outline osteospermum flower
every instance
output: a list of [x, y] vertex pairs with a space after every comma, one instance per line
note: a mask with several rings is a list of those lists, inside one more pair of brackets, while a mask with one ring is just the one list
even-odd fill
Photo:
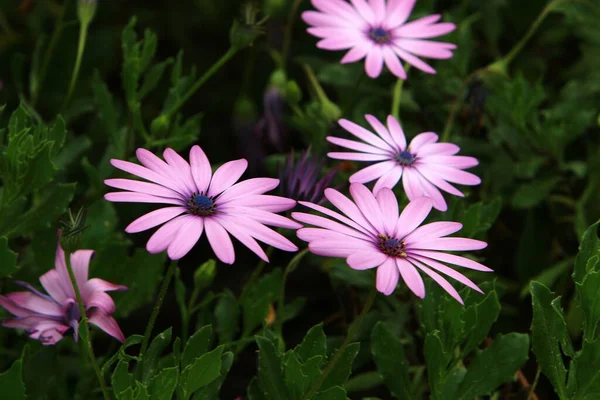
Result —
[[322, 170], [325, 160], [318, 156], [312, 155], [310, 149], [302, 151], [296, 161], [294, 151], [290, 152], [285, 161], [284, 165], [279, 167], [279, 176], [281, 181], [280, 190], [282, 195], [298, 200], [310, 201], [319, 204], [326, 199], [323, 198], [324, 189], [330, 185], [334, 178], [337, 171], [336, 169], [331, 169], [322, 175]]
[[438, 135], [432, 132], [421, 133], [414, 137], [408, 146], [402, 128], [393, 116], [387, 117], [387, 128], [378, 119], [371, 115], [364, 116], [378, 135], [350, 121], [343, 119], [338, 122], [342, 127], [363, 142], [354, 141], [336, 137], [327, 137], [327, 141], [356, 152], [332, 152], [327, 155], [334, 159], [364, 161], [376, 161], [377, 163], [358, 171], [349, 178], [351, 183], [367, 183], [377, 179], [373, 190], [376, 195], [384, 187], [393, 188], [401, 179], [408, 199], [413, 200], [424, 195], [432, 199], [434, 208], [441, 211], [447, 211], [447, 204], [439, 189], [462, 198], [464, 194], [450, 184], [477, 185], [481, 183], [481, 179], [475, 175], [462, 170], [478, 165], [478, 161], [474, 157], [456, 156], [460, 149], [457, 145], [450, 143], [437, 143]]
[[215, 254], [222, 262], [232, 264], [236, 258], [230, 234], [237, 239], [264, 260], [269, 261], [267, 256], [256, 240], [286, 251], [296, 251], [297, 247], [283, 236], [264, 225], [295, 229], [302, 227], [296, 222], [274, 213], [294, 208], [295, 200], [263, 194], [278, 187], [279, 179], [257, 178], [236, 183], [249, 165], [245, 158], [225, 163], [213, 173], [208, 158], [199, 146], [194, 146], [190, 151], [189, 163], [172, 149], [166, 149], [163, 154], [166, 162], [145, 149], [138, 149], [136, 155], [143, 166], [120, 160], [110, 160], [113, 166], [151, 182], [125, 179], [109, 179], [105, 181], [106, 185], [128, 191], [107, 193], [104, 199], [115, 202], [157, 203], [172, 205], [151, 212], [137, 219], [125, 228], [128, 233], [140, 232], [162, 225], [150, 238], [146, 246], [149, 253], [158, 253], [166, 250], [171, 259], [176, 260], [187, 254], [197, 242], [204, 231]]
[[307, 11], [302, 14], [304, 21], [312, 26], [307, 32], [322, 39], [317, 43], [317, 47], [328, 50], [341, 50], [350, 49], [341, 61], [342, 64], [355, 62], [365, 58], [365, 70], [372, 79], [380, 75], [384, 63], [393, 74], [402, 79], [406, 79], [406, 73], [399, 59], [427, 73], [434, 74], [435, 70], [418, 57], [437, 59], [447, 59], [452, 57], [452, 51], [456, 48], [455, 44], [426, 40], [452, 32], [457, 27], [452, 23], [438, 23], [441, 17], [439, 14], [428, 16], [406, 23], [417, 0], [351, 0], [349, 4], [346, 0], [311, 0], [317, 11]]
[[312, 203], [300, 202], [305, 206], [324, 214], [326, 217], [297, 212], [291, 214], [296, 220], [315, 226], [299, 229], [296, 236], [309, 243], [310, 252], [319, 255], [333, 257], [344, 257], [351, 268], [358, 270], [377, 268], [376, 287], [382, 294], [389, 295], [394, 291], [401, 277], [410, 290], [421, 299], [425, 296], [425, 286], [419, 271], [429, 276], [453, 297], [462, 303], [462, 299], [456, 290], [440, 273], [448, 276], [477, 291], [482, 292], [473, 282], [455, 270], [443, 263], [447, 263], [479, 271], [492, 271], [480, 263], [463, 257], [446, 253], [446, 251], [478, 250], [486, 247], [486, 243], [478, 240], [446, 236], [461, 230], [462, 224], [455, 222], [436, 222], [420, 226], [432, 209], [431, 199], [423, 197], [413, 200], [400, 214], [396, 197], [390, 189], [384, 187], [376, 196], [363, 185], [355, 183], [350, 185], [350, 191], [353, 201], [334, 189], [327, 189], [324, 196], [342, 212], [340, 213]]
[[[40, 277], [40, 281], [47, 294], [42, 292], [25, 282], [16, 282], [30, 291], [10, 293], [4, 296], [0, 295], [0, 305], [16, 317], [5, 321], [1, 324], [6, 327], [24, 329], [28, 332], [30, 338], [37, 339], [44, 345], [53, 345], [62, 339], [69, 330], [73, 331], [74, 339], [78, 341], [78, 329], [81, 318], [80, 310], [77, 303], [75, 292], [66, 267], [65, 254], [60, 244], [60, 234], [55, 259], [55, 268]], [[93, 324], [123, 343], [125, 338], [116, 321], [111, 315], [115, 312], [115, 305], [113, 299], [105, 292], [112, 291], [127, 290], [125, 286], [116, 285], [98, 278], [88, 279], [89, 262], [95, 253], [91, 250], [78, 250], [70, 255], [70, 262], [79, 287], [89, 323]]]

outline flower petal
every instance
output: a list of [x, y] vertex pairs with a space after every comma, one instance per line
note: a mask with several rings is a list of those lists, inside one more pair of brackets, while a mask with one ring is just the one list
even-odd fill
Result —
[[486, 272], [492, 272], [493, 270], [487, 267], [482, 264], [470, 259], [463, 257], [451, 254], [436, 251], [418, 250], [410, 250], [411, 257], [413, 254], [448, 263], [479, 271]]
[[389, 151], [385, 150], [363, 143], [354, 141], [335, 137], [327, 136], [326, 140], [334, 144], [351, 150], [355, 150], [361, 152], [391, 156], [390, 155]]
[[487, 247], [487, 243], [485, 242], [473, 239], [456, 237], [452, 237], [448, 238], [441, 238], [415, 243], [410, 247], [419, 250], [425, 250], [448, 251], [456, 251], [479, 250]]
[[431, 199], [424, 197], [420, 197], [410, 202], [401, 213], [397, 223], [395, 236], [398, 238], [403, 238], [416, 229], [423, 222], [430, 212], [433, 206]]
[[207, 218], [205, 221], [206, 234], [209, 242], [218, 259], [227, 264], [232, 264], [235, 260], [235, 253], [231, 239], [227, 232], [219, 222], [211, 218]]
[[269, 261], [268, 257], [264, 251], [255, 239], [248, 234], [243, 228], [241, 228], [227, 220], [223, 219], [218, 216], [214, 217], [229, 233], [262, 259], [266, 262], [270, 262]]
[[399, 213], [398, 202], [394, 194], [389, 188], [384, 188], [378, 192], [376, 196], [379, 205], [383, 216], [384, 216], [383, 220], [386, 234], [392, 237], [395, 233], [396, 227], [396, 223], [399, 217]]
[[374, 46], [368, 54], [367, 53], [365, 64], [365, 70], [368, 76], [372, 78], [377, 78], [381, 74], [383, 66], [383, 53], [380, 47]]
[[247, 160], [243, 159], [239, 159], [225, 163], [216, 170], [212, 178], [208, 192], [208, 197], [213, 197], [218, 195], [236, 183], [245, 171], [246, 171], [248, 164]]
[[94, 310], [90, 316], [89, 321], [92, 325], [93, 324], [101, 329], [111, 336], [118, 340], [122, 343], [125, 341], [125, 337], [117, 323], [115, 319], [107, 315], [100, 310]]
[[337, 122], [341, 127], [356, 137], [371, 145], [379, 148], [383, 150], [388, 151], [393, 153], [395, 151], [394, 147], [384, 141], [371, 132], [361, 126], [350, 121], [345, 119], [341, 119]]
[[375, 184], [372, 192], [376, 195], [380, 192], [381, 189], [386, 188], [394, 188], [401, 178], [404, 171], [404, 167], [397, 166], [380, 177]]
[[387, 296], [393, 293], [398, 283], [399, 279], [399, 271], [393, 258], [388, 257], [386, 261], [377, 268], [376, 279], [376, 286], [377, 290]]
[[404, 240], [407, 246], [422, 241], [427, 241], [432, 240], [455, 233], [461, 229], [463, 225], [457, 222], [449, 222], [444, 221], [440, 222], [435, 222], [421, 226], [405, 237]]
[[433, 132], [423, 132], [414, 137], [409, 144], [408, 151], [414, 154], [417, 154], [421, 147], [427, 144], [437, 142], [439, 136]]
[[185, 256], [194, 246], [197, 243], [201, 236], [206, 222], [211, 218], [204, 218], [196, 216], [192, 216], [183, 224], [180, 227], [170, 243], [167, 250], [168, 255], [171, 260], [178, 260]]
[[210, 163], [207, 157], [203, 151], [199, 146], [196, 145], [191, 148], [190, 153], [190, 163], [192, 176], [199, 191], [199, 193], [206, 193], [212, 176], [212, 171]]
[[166, 222], [174, 218], [187, 211], [187, 209], [183, 207], [165, 207], [146, 214], [138, 218], [127, 226], [124, 230], [128, 233], [135, 233], [144, 231], [153, 228]]
[[422, 278], [415, 267], [410, 263], [406, 260], [402, 258], [396, 258], [395, 261], [398, 269], [403, 280], [407, 286], [417, 297], [421, 298], [425, 298], [425, 288], [424, 283]]
[[381, 233], [385, 230], [383, 223], [383, 215], [379, 206], [372, 192], [363, 185], [358, 183], [354, 183], [350, 185], [350, 192], [356, 204], [361, 212], [376, 230]]
[[157, 230], [150, 238], [147, 243], [146, 248], [149, 253], [154, 254], [161, 252], [167, 249], [173, 240], [178, 230], [187, 222], [191, 219], [199, 218], [195, 216], [186, 214], [175, 218], [166, 223]]
[[410, 262], [421, 270], [425, 273], [430, 277], [448, 293], [461, 304], [465, 305], [464, 304], [463, 300], [456, 289], [444, 278], [436, 272], [430, 269], [424, 265], [419, 263], [414, 260], [410, 260]]
[[348, 256], [347, 260], [348, 265], [352, 268], [356, 270], [361, 270], [374, 268], [379, 266], [387, 260], [388, 256], [380, 252], [376, 251], [363, 251], [359, 252], [356, 252]]
[[[362, 169], [350, 176], [349, 181], [351, 183], [367, 183], [379, 178], [397, 167], [398, 167], [396, 161], [384, 161], [369, 166]], [[401, 166], [399, 169], [402, 170]]]
[[407, 143], [405, 135], [401, 126], [397, 120], [390, 114], [387, 119], [387, 126], [393, 140], [397, 144], [399, 151], [405, 151]]
[[239, 197], [253, 195], [259, 195], [274, 189], [279, 185], [279, 180], [271, 178], [253, 178], [238, 183], [225, 190], [217, 199], [217, 204], [223, 204]]

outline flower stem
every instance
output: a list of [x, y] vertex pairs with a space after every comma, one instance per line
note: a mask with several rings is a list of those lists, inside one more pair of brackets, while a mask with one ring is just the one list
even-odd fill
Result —
[[67, 94], [67, 95], [62, 106], [63, 111], [67, 107], [71, 98], [76, 85], [83, 56], [87, 39], [87, 35], [89, 27], [89, 22], [87, 23], [81, 23], [80, 28], [77, 53], [75, 64]]
[[173, 276], [177, 263], [172, 261], [169, 266], [161, 287], [159, 293], [158, 297], [147, 325], [145, 331], [143, 340], [140, 352], [138, 357], [142, 358], [148, 347], [153, 328], [155, 323], [161, 307], [164, 301], [165, 296]]
[[334, 356], [322, 372], [319, 378], [313, 385], [308, 393], [303, 398], [303, 400], [311, 399], [315, 395], [316, 395], [327, 377], [331, 372], [344, 353], [346, 349], [359, 329], [363, 319], [373, 304], [376, 297], [377, 291], [376, 287], [373, 287], [359, 316], [358, 317], [350, 328], [344, 341]]
[[302, 0], [294, 0], [289, 14], [285, 32], [284, 35], [284, 40], [282, 49], [281, 62], [281, 68], [285, 70], [285, 66], [291, 44], [292, 35], [295, 19], [297, 13]]
[[278, 302], [275, 325], [274, 330], [276, 334], [279, 338], [282, 338], [282, 331], [284, 319], [285, 297], [285, 286], [288, 275], [295, 270], [297, 266], [304, 256], [308, 253], [309, 249], [307, 248], [295, 255], [286, 267], [284, 272], [280, 291], [279, 295]]
[[216, 62], [212, 65], [210, 69], [203, 74], [196, 82], [175, 105], [168, 111], [167, 116], [170, 119], [196, 92], [200, 87], [222, 67], [238, 52], [238, 49], [234, 47], [230, 47], [228, 51]]
[[[402, 95], [403, 87], [405, 80], [399, 78], [394, 86], [393, 95], [392, 111], [391, 112], [392, 116], [397, 120], [399, 120], [399, 116], [400, 106]], [[407, 72], [410, 68], [410, 64], [406, 63], [405, 72]]]
[[88, 353], [91, 362], [100, 385], [105, 400], [110, 399], [105, 383], [95, 358], [90, 336], [90, 331], [85, 308], [80, 291], [70, 260], [70, 255], [67, 251], [65, 255], [66, 266], [75, 294], [81, 316], [81, 320], [84, 328], [85, 333], [81, 338]]

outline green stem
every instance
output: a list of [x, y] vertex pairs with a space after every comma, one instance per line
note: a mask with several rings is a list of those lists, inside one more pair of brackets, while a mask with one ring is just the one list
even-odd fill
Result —
[[167, 116], [169, 119], [176, 114], [179, 109], [193, 96], [200, 87], [233, 57], [238, 51], [238, 48], [232, 47], [218, 60], [212, 65], [210, 69], [203, 74], [196, 82], [175, 105], [171, 108], [167, 114]]
[[288, 18], [286, 29], [284, 35], [284, 40], [282, 49], [281, 62], [281, 68], [285, 70], [285, 66], [291, 44], [292, 35], [295, 19], [297, 13], [302, 0], [294, 0]]
[[447, 120], [445, 126], [441, 139], [441, 142], [446, 142], [449, 140], [451, 131], [453, 127], [455, 118], [459, 107], [462, 103], [463, 98], [465, 89], [470, 81], [474, 79], [478, 74], [484, 70], [484, 68], [479, 68], [471, 73], [462, 83], [457, 93], [456, 98], [453, 104]]
[[79, 73], [80, 68], [87, 39], [87, 35], [89, 26], [89, 23], [82, 23], [80, 26], [80, 31], [79, 36], [77, 53], [76, 60], [74, 68], [68, 90], [67, 95], [62, 106], [63, 111], [68, 105], [75, 88]]
[[274, 328], [275, 333], [281, 338], [284, 319], [285, 299], [285, 286], [288, 275], [295, 270], [297, 266], [304, 256], [308, 253], [309, 249], [307, 248], [298, 253], [288, 264], [286, 267], [283, 275], [281, 287], [279, 295], [278, 302], [276, 317]]
[[66, 266], [75, 294], [81, 316], [81, 321], [83, 325], [85, 334], [81, 336], [82, 342], [88, 353], [91, 362], [100, 385], [105, 400], [110, 399], [105, 383], [95, 357], [90, 336], [90, 331], [85, 306], [83, 302], [80, 290], [73, 270], [71, 264], [70, 255], [67, 251], [65, 255]]
[[169, 266], [161, 287], [159, 293], [158, 297], [147, 325], [145, 330], [144, 337], [139, 355], [140, 358], [142, 358], [148, 347], [153, 328], [165, 297], [170, 283], [174, 274], [177, 263], [172, 261]]
[[327, 365], [317, 380], [312, 386], [309, 392], [302, 399], [306, 400], [310, 399], [317, 394], [324, 382], [344, 353], [346, 349], [358, 331], [365, 316], [373, 304], [376, 297], [377, 291], [376, 287], [373, 287], [360, 314], [353, 324], [350, 328], [344, 341], [329, 363]]
[[329, 103], [330, 101], [322, 87], [318, 81], [314, 73], [309, 65], [305, 64], [303, 66], [307, 75], [312, 86], [315, 91], [318, 98], [322, 103]]
[[[265, 266], [266, 266], [267, 262], [263, 260], [261, 260], [257, 265], [252, 274], [242, 289], [240, 296], [240, 300], [241, 299], [246, 295], [247, 291], [251, 286], [252, 284], [260, 275]], [[267, 257], [271, 256], [273, 252], [273, 247], [269, 247], [266, 253]]]
[[[391, 115], [397, 120], [399, 120], [399, 115], [401, 99], [402, 95], [403, 87], [405, 80], [403, 79], [398, 79], [394, 87], [393, 94], [393, 99]], [[407, 63], [405, 67], [405, 73], [410, 69], [410, 64]]]

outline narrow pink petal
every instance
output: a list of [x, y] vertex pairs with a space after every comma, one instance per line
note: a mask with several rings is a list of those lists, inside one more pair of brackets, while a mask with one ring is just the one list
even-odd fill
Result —
[[150, 195], [177, 199], [181, 199], [183, 196], [178, 192], [163, 186], [156, 184], [140, 181], [125, 179], [108, 179], [104, 181], [107, 186]]
[[399, 217], [399, 211], [398, 202], [395, 195], [389, 188], [384, 188], [378, 192], [376, 196], [379, 205], [383, 216], [383, 220], [385, 229], [385, 233], [389, 236], [394, 236], [396, 228], [396, 223]]
[[7, 321], [2, 321], [2, 326], [12, 328], [32, 330], [36, 325], [51, 323], [53, 323], [57, 326], [61, 324], [45, 315], [31, 315], [25, 317], [6, 320]]
[[280, 212], [289, 210], [295, 207], [296, 203], [295, 200], [277, 196], [269, 195], [249, 195], [240, 197], [224, 202], [220, 202], [220, 205], [235, 206], [242, 206], [251, 207], [272, 212]]
[[347, 52], [340, 62], [342, 64], [352, 63], [360, 60], [366, 57], [367, 54], [371, 51], [374, 46], [373, 43], [368, 40], [366, 40], [357, 43], [354, 47]]
[[356, 24], [364, 24], [365, 22], [359, 15], [354, 7], [353, 8], [350, 4], [343, 0], [312, 0], [312, 3], [316, 9], [325, 13], [330, 14], [334, 14], [349, 20]]
[[432, 164], [425, 167], [430, 171], [439, 175], [443, 179], [450, 182], [465, 185], [478, 185], [481, 183], [481, 179], [477, 176], [469, 172], [468, 172], [454, 168], [444, 166], [435, 164]]
[[112, 291], [123, 291], [128, 289], [126, 286], [114, 284], [105, 280], [97, 278], [93, 278], [86, 282], [83, 286], [83, 291], [89, 293], [99, 291], [105, 292]]
[[456, 289], [443, 277], [436, 272], [432, 270], [424, 265], [415, 261], [416, 260], [410, 260], [410, 262], [424, 272], [429, 276], [448, 293], [461, 304], [465, 305], [464, 304], [463, 300]]
[[369, 0], [369, 3], [375, 15], [375, 20], [377, 24], [379, 24], [383, 22], [385, 18], [386, 14], [386, 1], [384, 0]]
[[159, 184], [174, 191], [178, 191], [177, 186], [172, 183], [169, 179], [149, 169], [139, 165], [126, 161], [114, 159], [111, 159], [111, 164], [115, 167], [131, 174], [142, 178]]
[[332, 239], [345, 241], [352, 240], [361, 240], [345, 235], [345, 234], [322, 228], [302, 228], [296, 231], [296, 236], [300, 239], [307, 242]]
[[394, 75], [400, 79], [406, 79], [407, 77], [406, 72], [396, 53], [388, 46], [382, 47], [382, 53], [384, 61], [387, 67]]
[[394, 141], [398, 147], [400, 151], [404, 151], [406, 149], [407, 143], [405, 135], [401, 126], [397, 120], [390, 114], [387, 119], [387, 123], [388, 129]]
[[432, 259], [411, 254], [410, 257], [412, 263], [416, 260], [426, 264], [432, 268], [452, 278], [478, 292], [483, 293], [482, 291], [476, 284], [466, 277], [453, 269], [446, 266]]
[[451, 254], [444, 253], [435, 251], [419, 250], [410, 250], [409, 255], [412, 256], [413, 254], [448, 263], [479, 271], [485, 272], [489, 272], [493, 271], [493, 270], [473, 260], [463, 257]]
[[268, 256], [266, 254], [255, 239], [250, 236], [244, 229], [239, 227], [235, 224], [229, 221], [216, 216], [215, 218], [229, 233], [262, 259], [266, 262], [269, 262]]
[[209, 242], [214, 252], [218, 259], [227, 264], [232, 264], [235, 260], [235, 254], [232, 242], [230, 237], [225, 229], [217, 220], [208, 217], [205, 221], [206, 234]]
[[174, 218], [187, 211], [187, 209], [183, 207], [165, 207], [146, 214], [140, 217], [128, 225], [124, 230], [128, 233], [136, 233], [150, 229], [162, 224]]
[[354, 36], [338, 37], [330, 37], [320, 40], [316, 45], [318, 48], [328, 50], [345, 50], [354, 47], [358, 43], [358, 39]]
[[243, 159], [239, 159], [225, 163], [216, 170], [212, 178], [208, 192], [208, 197], [213, 197], [218, 195], [236, 183], [245, 171], [246, 171], [248, 164], [247, 160]]
[[417, 297], [421, 298], [425, 298], [425, 288], [424, 283], [422, 278], [415, 267], [410, 263], [406, 260], [402, 258], [396, 258], [395, 261], [398, 269], [403, 280], [407, 286]]
[[[115, 313], [115, 304], [112, 298], [107, 293], [99, 291], [95, 291], [88, 294], [87, 298], [85, 300], [85, 305], [87, 310], [94, 308], [98, 308], [109, 314]], [[71, 306], [77, 307], [76, 302]]]
[[454, 168], [461, 169], [467, 169], [478, 165], [479, 163], [477, 159], [473, 157], [466, 156], [440, 155], [433, 155], [431, 156], [423, 157], [423, 162], [428, 163], [439, 164]]
[[414, 67], [423, 71], [430, 74], [434, 74], [437, 72], [431, 66], [417, 57], [406, 51], [396, 46], [393, 49], [398, 56], [405, 61], [410, 64]]
[[62, 304], [70, 295], [67, 291], [67, 289], [63, 286], [60, 275], [56, 269], [52, 269], [40, 277], [40, 281], [42, 285], [48, 294], [54, 299], [58, 302]]
[[362, 161], [381, 161], [389, 159], [389, 156], [385, 155], [380, 155], [363, 153], [341, 152], [331, 152], [327, 154], [329, 158], [345, 160]]
[[247, 217], [241, 216], [234, 217], [227, 215], [220, 215], [218, 219], [224, 219], [231, 223], [237, 224], [242, 229], [249, 235], [258, 240], [272, 246], [285, 251], [297, 251], [298, 249], [296, 245], [280, 234], [260, 223]]
[[356, 222], [336, 212], [319, 205], [308, 202], [302, 202], [301, 200], [300, 204], [334, 218], [343, 223], [363, 233], [366, 237], [366, 238], [370, 237], [374, 234]]
[[415, 170], [419, 172], [426, 180], [440, 189], [446, 191], [446, 192], [460, 197], [464, 197], [464, 194], [453, 186], [444, 180], [437, 174], [428, 169], [426, 165], [415, 165]]
[[144, 166], [169, 180], [171, 186], [179, 192], [187, 196], [191, 194], [193, 189], [191, 190], [187, 188], [180, 172], [174, 169], [164, 161], [151, 152], [142, 148], [136, 150], [136, 155], [138, 159]]
[[330, 257], [348, 258], [346, 257], [361, 250], [366, 251], [374, 249], [366, 243], [362, 244], [360, 241], [354, 240], [326, 239], [315, 241], [316, 242], [310, 242], [308, 247], [313, 254]]
[[377, 290], [387, 296], [393, 293], [398, 283], [399, 279], [399, 271], [393, 258], [388, 257], [386, 261], [377, 268], [376, 279], [376, 286]]
[[447, 204], [443, 196], [437, 187], [432, 184], [418, 172], [411, 168], [411, 172], [420, 185], [423, 195], [431, 198], [433, 203], [433, 207], [437, 210], [444, 212], [448, 209]]
[[367, 121], [375, 131], [390, 147], [394, 148], [395, 152], [400, 150], [395, 148], [395, 143], [392, 138], [386, 127], [375, 117], [372, 115], [368, 114], [364, 116]]
[[79, 250], [71, 254], [70, 259], [74, 274], [75, 274], [77, 282], [80, 288], [88, 281], [88, 277], [89, 265], [95, 253], [93, 250]]
[[487, 243], [479, 240], [455, 237], [448, 238], [440, 238], [411, 244], [410, 248], [418, 250], [454, 251], [458, 251], [479, 250], [487, 247]]
[[307, 32], [312, 35], [321, 38], [334, 38], [349, 37], [358, 38], [359, 33], [356, 28], [350, 27], [337, 27], [321, 26], [316, 27], [307, 28]]
[[303, 226], [283, 216], [271, 212], [249, 207], [239, 206], [225, 206], [220, 208], [221, 211], [233, 216], [242, 215], [249, 218], [266, 225], [290, 229], [298, 229]]
[[453, 57], [452, 49], [457, 47], [455, 45], [446, 43], [415, 39], [399, 39], [394, 41], [395, 44], [406, 51], [417, 56], [438, 59], [447, 59]]
[[190, 193], [198, 192], [194, 179], [191, 172], [191, 166], [187, 161], [171, 148], [167, 148], [163, 153], [163, 156], [169, 165], [175, 169], [185, 184], [187, 188]]
[[167, 204], [180, 205], [182, 204], [182, 200], [172, 198], [160, 197], [152, 195], [142, 193], [132, 192], [111, 192], [104, 195], [104, 197], [107, 201], [116, 202], [125, 202], [146, 203]]
[[384, 141], [371, 132], [361, 126], [350, 121], [345, 119], [340, 119], [338, 122], [340, 126], [355, 136], [369, 144], [384, 150], [393, 152], [395, 151], [394, 147]]
[[439, 222], [435, 222], [421, 226], [405, 237], [404, 240], [407, 245], [423, 241], [435, 240], [435, 239], [455, 233], [462, 229], [462, 224], [455, 222], [450, 222], [443, 221]]
[[346, 19], [341, 17], [337, 15], [327, 14], [311, 10], [303, 12], [301, 16], [304, 21], [308, 24], [313, 26], [326, 27], [346, 27], [351, 28], [356, 26], [352, 20]]
[[430, 17], [425, 17], [421, 19], [413, 21], [394, 30], [394, 34], [401, 37], [405, 38], [426, 39], [441, 36], [453, 31], [456, 29], [456, 25], [452, 23], [437, 23], [429, 25], [425, 25], [420, 21], [422, 21]]
[[365, 237], [363, 233], [351, 228], [347, 226], [320, 216], [299, 212], [295, 212], [291, 214], [295, 220], [318, 227], [324, 228], [353, 237], [361, 239]]
[[199, 218], [195, 216], [186, 214], [175, 218], [166, 223], [157, 230], [150, 238], [146, 246], [147, 251], [153, 254], [161, 252], [167, 249], [173, 240], [178, 230], [187, 222], [192, 219]]
[[372, 192], [363, 185], [358, 183], [354, 183], [350, 185], [350, 192], [356, 204], [361, 212], [365, 217], [378, 232], [384, 232], [385, 228], [383, 222], [383, 215], [379, 206]]
[[271, 178], [253, 178], [238, 183], [232, 186], [223, 192], [217, 200], [217, 204], [222, 204], [242, 196], [259, 195], [274, 189], [279, 185], [279, 180]]
[[388, 1], [388, 12], [384, 24], [387, 29], [391, 29], [401, 25], [405, 23], [408, 19], [414, 7], [416, 0], [397, 0], [395, 6], [391, 5], [392, 1]]
[[24, 309], [30, 310], [36, 313], [52, 316], [63, 316], [63, 311], [60, 305], [55, 302], [31, 292], [13, 292], [6, 295], [8, 299], [18, 306]]
[[412, 168], [404, 168], [403, 173], [404, 175], [402, 181], [404, 190], [409, 200], [411, 201], [423, 196], [423, 193], [415, 172]]
[[118, 340], [122, 343], [125, 341], [125, 337], [120, 328], [118, 324], [114, 318], [107, 315], [100, 310], [93, 310], [89, 319], [89, 322], [94, 325], [101, 329], [108, 334]]
[[377, 163], [369, 166], [362, 169], [350, 176], [349, 181], [351, 183], [367, 183], [379, 178], [393, 169], [397, 167], [397, 163], [394, 161], [385, 161], [383, 162]]
[[192, 176], [195, 182], [196, 186], [200, 193], [206, 193], [212, 176], [212, 172], [210, 163], [207, 157], [203, 151], [199, 146], [196, 145], [191, 148], [190, 153], [190, 163]]
[[325, 196], [330, 202], [347, 216], [373, 235], [377, 235], [379, 233], [360, 211], [358, 207], [352, 201], [335, 189], [327, 188], [324, 192]]
[[24, 317], [31, 316], [36, 313], [31, 310], [23, 308], [16, 304], [11, 300], [6, 297], [7, 296], [0, 295], [0, 307], [3, 307], [7, 311], [17, 317]]
[[396, 232], [395, 236], [398, 238], [403, 238], [416, 229], [423, 222], [430, 212], [432, 208], [432, 203], [431, 199], [424, 197], [420, 197], [410, 202], [401, 213], [396, 226]]
[[367, 54], [365, 62], [365, 70], [368, 76], [372, 78], [377, 78], [381, 74], [383, 66], [383, 53], [380, 47], [376, 46]]
[[374, 186], [373, 192], [376, 196], [383, 188], [394, 188], [401, 178], [404, 170], [404, 167], [396, 165], [396, 167], [380, 177]]
[[373, 251], [369, 252], [362, 251], [351, 254], [347, 259], [347, 262], [350, 267], [356, 270], [362, 270], [374, 268], [379, 266], [387, 260], [388, 256], [382, 253], [377, 251]]
[[422, 146], [419, 150], [417, 154], [418, 157], [423, 157], [435, 155], [454, 155], [460, 151], [460, 147], [454, 144], [450, 143], [430, 143]]
[[61, 238], [62, 234], [60, 230], [58, 232], [56, 253], [55, 254], [55, 270], [57, 271], [57, 275], [59, 279], [59, 283], [62, 287], [66, 297], [73, 298], [75, 297], [75, 294], [66, 265], [65, 253], [61, 245]]
[[211, 218], [204, 218], [196, 216], [192, 216], [192, 218], [187, 219], [187, 221], [182, 224], [168, 246], [167, 253], [171, 260], [178, 260], [185, 256], [195, 245], [202, 235], [205, 224]]
[[437, 142], [438, 138], [438, 135], [432, 132], [423, 132], [414, 137], [409, 144], [408, 151], [415, 154], [419, 151], [421, 147], [427, 144]]
[[334, 144], [348, 149], [362, 152], [382, 155], [386, 155], [387, 157], [391, 157], [391, 152], [363, 143], [346, 139], [328, 136], [326, 140]]
[[370, 24], [376, 23], [375, 14], [370, 5], [364, 0], [350, 0], [353, 5], [364, 20]]

